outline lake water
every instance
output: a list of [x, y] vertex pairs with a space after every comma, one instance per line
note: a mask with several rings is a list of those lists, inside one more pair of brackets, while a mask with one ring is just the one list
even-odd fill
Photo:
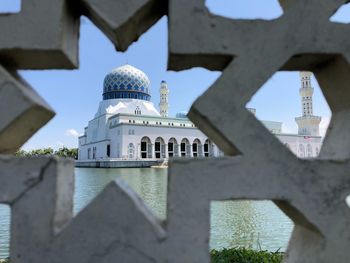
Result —
[[[219, 249], [225, 247], [234, 247], [241, 246], [272, 251], [280, 250], [285, 251], [294, 224], [270, 201], [226, 201], [224, 202], [212, 202], [211, 209], [211, 235], [210, 244], [211, 248]], [[134, 191], [138, 193], [145, 202], [161, 220], [166, 218], [166, 209], [167, 169], [140, 168], [114, 169], [75, 168], [76, 184], [76, 189], [74, 199], [74, 208], [75, 214], [82, 209], [112, 180], [118, 178], [124, 179], [131, 187]], [[9, 227], [10, 215], [9, 208], [4, 205], [0, 205], [0, 258], [8, 257]]]

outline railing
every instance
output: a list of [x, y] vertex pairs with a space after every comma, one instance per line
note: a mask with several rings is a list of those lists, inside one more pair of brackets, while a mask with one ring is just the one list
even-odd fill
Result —
[[[72, 162], [52, 157], [32, 158], [20, 158], [4, 155], [0, 157], [0, 202], [11, 204], [11, 258], [13, 262], [75, 262], [209, 262], [208, 246], [210, 202], [214, 200], [243, 199], [272, 199], [296, 224], [286, 256], [286, 262], [327, 262], [348, 263], [350, 256], [350, 210], [344, 199], [350, 192], [349, 158], [350, 152], [350, 71], [349, 26], [330, 22], [329, 17], [347, 0], [280, 0], [284, 13], [280, 18], [270, 21], [255, 20], [249, 21], [230, 19], [211, 15], [206, 8], [204, 0], [118, 0], [95, 1], [91, 0], [70, 1], [66, 0], [24, 0], [20, 14], [0, 15], [0, 95], [0, 154], [11, 154], [55, 115], [42, 98], [16, 75], [16, 69], [78, 68], [79, 16], [83, 14], [89, 17], [120, 50], [124, 50], [164, 15], [169, 15], [169, 70], [181, 70], [198, 66], [213, 70], [222, 70], [222, 75], [193, 105], [189, 114], [190, 119], [230, 157], [170, 161], [166, 224], [160, 223], [129, 188], [122, 181], [112, 182], [99, 196], [74, 218], [72, 213], [74, 184]], [[295, 157], [245, 109], [245, 105], [259, 88], [278, 70], [308, 70], [313, 71], [332, 109], [333, 119], [319, 158], [315, 160], [302, 160]]]

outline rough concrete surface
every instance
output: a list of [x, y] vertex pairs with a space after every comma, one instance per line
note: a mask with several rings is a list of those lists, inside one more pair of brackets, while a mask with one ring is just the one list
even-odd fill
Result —
[[[222, 70], [222, 75], [193, 105], [189, 114], [192, 121], [226, 153], [227, 157], [202, 159], [175, 159], [170, 162], [168, 182], [167, 217], [166, 222], [160, 222], [132, 190], [120, 181], [112, 182], [84, 209], [75, 218], [72, 214], [74, 185], [74, 167], [71, 161], [51, 157], [31, 158], [0, 156], [0, 202], [11, 205], [11, 261], [20, 263], [153, 262], [209, 263], [210, 201], [236, 199], [273, 200], [296, 224], [285, 259], [289, 263], [347, 263], [350, 259], [350, 211], [344, 199], [350, 194], [350, 128], [349, 119], [350, 115], [349, 62], [350, 54], [349, 25], [330, 22], [329, 18], [347, 0], [280, 0], [284, 14], [275, 20], [235, 20], [213, 15], [207, 10], [204, 0], [134, 0], [130, 1], [90, 0], [71, 1], [65, 0], [24, 0], [20, 14], [0, 15], [0, 29], [2, 36], [0, 43], [0, 153], [12, 153], [53, 116], [52, 110], [35, 92], [16, 75], [15, 70], [25, 68], [47, 69], [52, 68], [73, 68], [78, 66], [77, 51], [79, 15], [87, 15], [113, 42], [119, 50], [124, 50], [167, 12], [169, 20], [169, 69], [181, 70], [198, 66], [213, 70]], [[280, 70], [308, 70], [314, 73], [332, 110], [332, 121], [319, 158], [312, 160], [298, 159], [271, 134], [244, 106], [273, 74]]]
[[2, 35], [0, 42], [0, 63], [8, 65], [15, 68], [28, 69], [39, 69], [62, 68], [72, 69], [78, 67], [78, 42], [79, 16], [75, 14], [75, 10], [71, 6], [74, 1], [58, 0], [21, 0], [21, 12], [12, 14], [0, 14], [0, 31]]
[[109, 0], [80, 0], [83, 5], [83, 14], [87, 15], [106, 35], [115, 45], [117, 50], [125, 51], [132, 42], [136, 40], [165, 14], [167, 10], [167, 0], [121, 0], [117, 1]]
[[[273, 200], [296, 224], [291, 240], [285, 262], [348, 262], [350, 258], [348, 250], [350, 237], [349, 230], [350, 225], [349, 208], [344, 200], [350, 192], [348, 167], [349, 163], [349, 115], [350, 111], [349, 68], [350, 42], [344, 33], [350, 30], [348, 25], [330, 22], [329, 19], [338, 8], [348, 1], [281, 1], [284, 13], [280, 18], [271, 21], [253, 20], [237, 20], [211, 15], [205, 6], [204, 1], [190, 0], [170, 0], [169, 13], [170, 21], [169, 26], [170, 50], [169, 69], [180, 70], [195, 66], [201, 66], [210, 69], [223, 70], [223, 74], [192, 106], [189, 115], [191, 120], [231, 157], [231, 159], [203, 160], [197, 167], [198, 173], [188, 167], [196, 167], [195, 161], [183, 165], [184, 169], [177, 170], [176, 180], [186, 174], [200, 178], [195, 184], [197, 189], [201, 185], [211, 194], [203, 197], [212, 200], [245, 199]], [[300, 160], [295, 157], [246, 110], [245, 106], [262, 85], [278, 70], [306, 70], [313, 71], [332, 110], [332, 122], [318, 160]], [[202, 231], [210, 225], [203, 226]], [[202, 189], [198, 194], [206, 192]]]
[[7, 70], [0, 65], [0, 110], [1, 114], [0, 123], [0, 154], [9, 153], [13, 153], [17, 150], [40, 128], [45, 124], [54, 116], [54, 112], [40, 96], [27, 84], [18, 76], [10, 74]]

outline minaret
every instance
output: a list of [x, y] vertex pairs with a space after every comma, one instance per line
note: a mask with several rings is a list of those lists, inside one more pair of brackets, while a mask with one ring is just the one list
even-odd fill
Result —
[[167, 83], [163, 80], [161, 83], [160, 90], [160, 104], [159, 102], [160, 113], [162, 117], [168, 117], [168, 111], [169, 107], [168, 100], [169, 91]]
[[311, 85], [311, 78], [312, 72], [300, 71], [301, 88], [299, 89], [299, 93], [301, 97], [302, 112], [302, 116], [295, 118], [298, 126], [298, 135], [304, 135], [319, 136], [319, 125], [321, 121], [321, 117], [313, 115], [313, 88]]

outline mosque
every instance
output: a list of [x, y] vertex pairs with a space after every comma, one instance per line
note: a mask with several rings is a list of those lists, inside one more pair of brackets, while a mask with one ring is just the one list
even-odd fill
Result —
[[[217, 146], [213, 143], [186, 117], [186, 113], [179, 113], [174, 117], [168, 117], [169, 101], [169, 89], [165, 80], [160, 83], [160, 94], [159, 111], [151, 101], [151, 82], [144, 72], [128, 64], [112, 70], [104, 79], [102, 100], [93, 119], [89, 121], [88, 125], [84, 130], [84, 134], [79, 137], [79, 157], [76, 165], [82, 167], [145, 167], [160, 163], [171, 157], [208, 157], [224, 155]], [[297, 156], [301, 158], [309, 158], [317, 156], [322, 143], [322, 138], [319, 133], [319, 125], [322, 117], [313, 115], [313, 107], [312, 103], [313, 91], [310, 72], [300, 72], [301, 87], [299, 91], [301, 98], [302, 116], [295, 119], [298, 125], [298, 134], [287, 134], [282, 132], [282, 123], [273, 121], [261, 121], [265, 126], [287, 147]], [[256, 109], [249, 109], [254, 115]]]

